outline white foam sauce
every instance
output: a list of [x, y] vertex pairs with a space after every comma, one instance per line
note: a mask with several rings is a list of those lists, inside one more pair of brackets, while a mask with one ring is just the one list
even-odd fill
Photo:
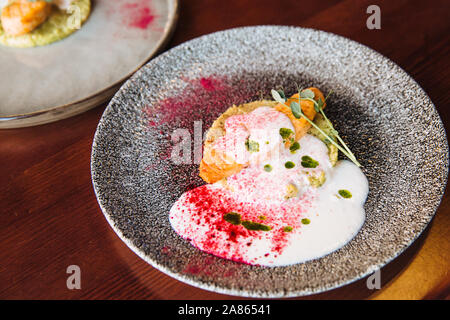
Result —
[[[297, 232], [292, 232], [289, 243], [275, 259], [268, 257], [261, 256], [256, 259], [258, 265], [280, 266], [298, 263], [322, 257], [342, 247], [354, 237], [363, 225], [365, 218], [365, 214], [363, 206], [368, 193], [368, 183], [366, 178], [359, 168], [349, 161], [340, 161], [334, 168], [326, 172], [327, 179], [324, 185], [317, 189], [317, 197], [312, 201], [312, 205], [303, 216], [310, 220], [310, 224], [302, 226]], [[263, 247], [248, 254], [247, 258], [251, 260], [254, 253], [266, 250], [267, 244], [262, 240], [254, 245]], [[340, 189], [351, 190], [352, 198], [346, 199], [337, 196]]]
[[[183, 238], [189, 238], [194, 245], [203, 250], [225, 258], [236, 258], [247, 263], [268, 266], [280, 266], [294, 264], [321, 257], [342, 247], [354, 237], [362, 226], [365, 218], [364, 205], [368, 192], [368, 181], [360, 169], [350, 161], [340, 161], [333, 167], [330, 162], [326, 145], [320, 140], [309, 134], [300, 139], [300, 149], [293, 154], [285, 146], [279, 132], [281, 128], [295, 129], [287, 116], [269, 107], [261, 107], [247, 115], [231, 117], [227, 119], [226, 124], [228, 139], [235, 134], [232, 148], [227, 144], [227, 154], [249, 161], [249, 166], [227, 179], [227, 186], [217, 183], [210, 188], [226, 189], [233, 199], [241, 202], [246, 206], [267, 212], [267, 221], [257, 221], [272, 226], [272, 231], [252, 231], [249, 236], [238, 239], [234, 247], [225, 251], [216, 249], [227, 243], [227, 235], [219, 232], [215, 236], [216, 248], [206, 248], [205, 232], [194, 232], [204, 230], [205, 226], [196, 226], [194, 219], [189, 219], [189, 210], [193, 210], [183, 197], [172, 207], [170, 215], [172, 226]], [[259, 144], [259, 151], [236, 155], [235, 145], [243, 145], [245, 136]], [[273, 251], [274, 245], [287, 222], [293, 225], [293, 231], [284, 233], [285, 240], [282, 250], [278, 250], [276, 254], [266, 254]], [[320, 187], [312, 186], [307, 176], [318, 176], [325, 173], [326, 182]], [[316, 168], [304, 168], [301, 164], [303, 156], [309, 156], [320, 163]], [[285, 199], [288, 184], [295, 186], [298, 191], [293, 198]], [[343, 189], [350, 191], [353, 197], [347, 199], [339, 196], [338, 191]], [[284, 167], [287, 161], [293, 162], [296, 166], [290, 170]], [[270, 164], [272, 170], [268, 173], [264, 169], [265, 164]], [[309, 219], [309, 224], [300, 223], [301, 219]], [[247, 133], [243, 134], [240, 125], [244, 125]], [[251, 237], [251, 246], [246, 245]]]

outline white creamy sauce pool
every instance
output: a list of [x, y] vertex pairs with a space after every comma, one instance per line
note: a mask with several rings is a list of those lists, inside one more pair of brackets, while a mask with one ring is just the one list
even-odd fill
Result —
[[[329, 159], [327, 146], [319, 139], [311, 135], [303, 136], [299, 142], [300, 148], [293, 153], [286, 147], [280, 132], [280, 128], [294, 130], [291, 122], [287, 116], [269, 107], [261, 107], [248, 114], [233, 116], [227, 119], [225, 125], [226, 135], [216, 141], [214, 147], [226, 154], [226, 158], [247, 166], [223, 182], [202, 186], [184, 193], [170, 210], [170, 222], [177, 233], [200, 249], [220, 257], [246, 263], [267, 266], [280, 266], [298, 263], [324, 256], [342, 247], [354, 237], [364, 223], [365, 215], [363, 206], [368, 194], [368, 181], [360, 169], [349, 161], [340, 161], [333, 168]], [[306, 155], [318, 163], [315, 168], [305, 168], [302, 164]], [[256, 223], [271, 230], [251, 230], [246, 222]], [[223, 218], [231, 212], [241, 220], [234, 224]], [[339, 195], [339, 190], [347, 190], [352, 194], [352, 198], [345, 198]], [[294, 165], [291, 169], [287, 163]]]

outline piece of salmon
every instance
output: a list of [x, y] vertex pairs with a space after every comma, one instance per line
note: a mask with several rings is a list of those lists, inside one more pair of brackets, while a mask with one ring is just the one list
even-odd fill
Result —
[[213, 148], [206, 148], [204, 151], [204, 155], [201, 161], [199, 170], [200, 170], [199, 176], [205, 181], [209, 183], [213, 183], [230, 176], [240, 171], [244, 166], [232, 160], [224, 159], [224, 155], [219, 153]]
[[[214, 183], [232, 175], [238, 172], [244, 168], [246, 164], [241, 164], [229, 159], [223, 154], [214, 149], [214, 145], [206, 147], [205, 145], [203, 156], [199, 169], [199, 175], [206, 183]], [[307, 133], [311, 126], [311, 124], [306, 120], [302, 118], [298, 119], [293, 115], [290, 108], [282, 104], [278, 104], [273, 107], [287, 116], [288, 116], [294, 127], [295, 131], [295, 140], [298, 141]], [[300, 106], [303, 112], [310, 120], [314, 120], [316, 113], [313, 102], [306, 100], [300, 100]], [[320, 99], [324, 102], [323, 108], [326, 106], [325, 97], [319, 89], [312, 87], [306, 89], [309, 89], [315, 93], [314, 101]], [[294, 101], [298, 103], [299, 99], [298, 100], [299, 95], [295, 94], [286, 101], [286, 105], [290, 106], [290, 104]]]
[[[298, 119], [294, 116], [290, 108], [285, 105], [290, 106], [292, 102], [299, 102], [299, 94], [295, 94], [286, 101], [286, 105], [280, 104], [276, 105], [275, 109], [283, 113], [288, 116], [292, 123], [294, 127], [295, 131], [295, 140], [297, 141], [306, 134], [311, 127], [310, 123], [302, 117]], [[316, 111], [314, 107], [314, 103], [312, 101], [304, 100], [300, 100], [300, 106], [303, 113], [312, 121], [316, 115]], [[304, 90], [310, 89], [315, 94], [314, 100], [318, 101], [319, 98], [324, 102], [323, 107], [324, 109], [326, 105], [325, 98], [322, 92], [318, 89], [314, 87], [311, 87]]]
[[7, 35], [14, 36], [18, 36], [26, 34], [34, 30], [46, 20], [51, 13], [52, 7], [51, 3], [44, 1], [38, 1], [32, 2], [24, 0], [20, 0], [12, 3], [3, 8], [0, 19], [4, 30]]

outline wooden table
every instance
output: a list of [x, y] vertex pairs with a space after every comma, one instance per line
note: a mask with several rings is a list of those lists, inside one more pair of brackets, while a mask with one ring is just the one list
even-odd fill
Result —
[[[104, 108], [105, 104], [81, 115], [51, 124], [28, 128], [0, 131], [0, 299], [226, 299], [230, 297], [201, 290], [179, 282], [156, 270], [136, 256], [115, 234], [103, 216], [95, 198], [90, 178], [90, 154], [93, 135]], [[329, 31], [363, 43], [388, 57], [405, 69], [427, 92], [437, 107], [447, 128], [450, 124], [450, 37], [450, 8], [448, 0], [415, 1], [295, 0], [276, 1], [266, 0], [181, 0], [178, 26], [168, 48], [198, 36], [216, 31], [240, 26], [272, 24], [308, 27]], [[367, 289], [365, 279], [339, 289], [308, 297], [313, 299], [336, 298], [413, 299], [450, 297], [450, 243], [450, 195], [447, 191], [433, 221], [419, 239], [404, 253], [381, 270], [382, 289], [373, 291]], [[81, 290], [68, 290], [66, 286], [66, 267], [76, 264], [81, 268]], [[370, 30], [366, 27], [367, 7], [375, 3], [381, 7], [381, 30]]]

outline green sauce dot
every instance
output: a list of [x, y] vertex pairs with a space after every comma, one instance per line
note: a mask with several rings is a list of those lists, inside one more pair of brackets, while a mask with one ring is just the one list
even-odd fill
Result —
[[285, 163], [285, 167], [288, 169], [291, 169], [295, 167], [295, 164], [293, 162], [289, 161]]
[[287, 139], [292, 135], [295, 133], [290, 129], [288, 128], [280, 128], [279, 132], [281, 136], [283, 139]]
[[295, 153], [296, 151], [300, 149], [300, 144], [298, 142], [294, 142], [291, 146], [290, 149], [291, 153]]
[[352, 195], [350, 191], [343, 189], [342, 189], [338, 191], [339, 195], [343, 197], [344, 198], [349, 199], [347, 198], [352, 198]]
[[264, 166], [264, 170], [267, 172], [271, 172], [272, 170], [272, 166], [269, 164], [268, 164]]
[[310, 224], [310, 220], [308, 218], [304, 218], [301, 220], [302, 224], [306, 225]]
[[294, 229], [290, 226], [287, 226], [283, 228], [283, 231], [286, 232], [290, 232]]
[[316, 168], [319, 164], [320, 163], [309, 156], [303, 156], [301, 160], [301, 165], [306, 168]]
[[241, 215], [235, 212], [230, 212], [228, 213], [227, 213], [223, 216], [224, 220], [234, 225], [240, 225], [241, 223]]
[[271, 229], [271, 227], [266, 225], [255, 222], [254, 222], [247, 220], [243, 220], [241, 224], [247, 229], [253, 231], [270, 231]]

